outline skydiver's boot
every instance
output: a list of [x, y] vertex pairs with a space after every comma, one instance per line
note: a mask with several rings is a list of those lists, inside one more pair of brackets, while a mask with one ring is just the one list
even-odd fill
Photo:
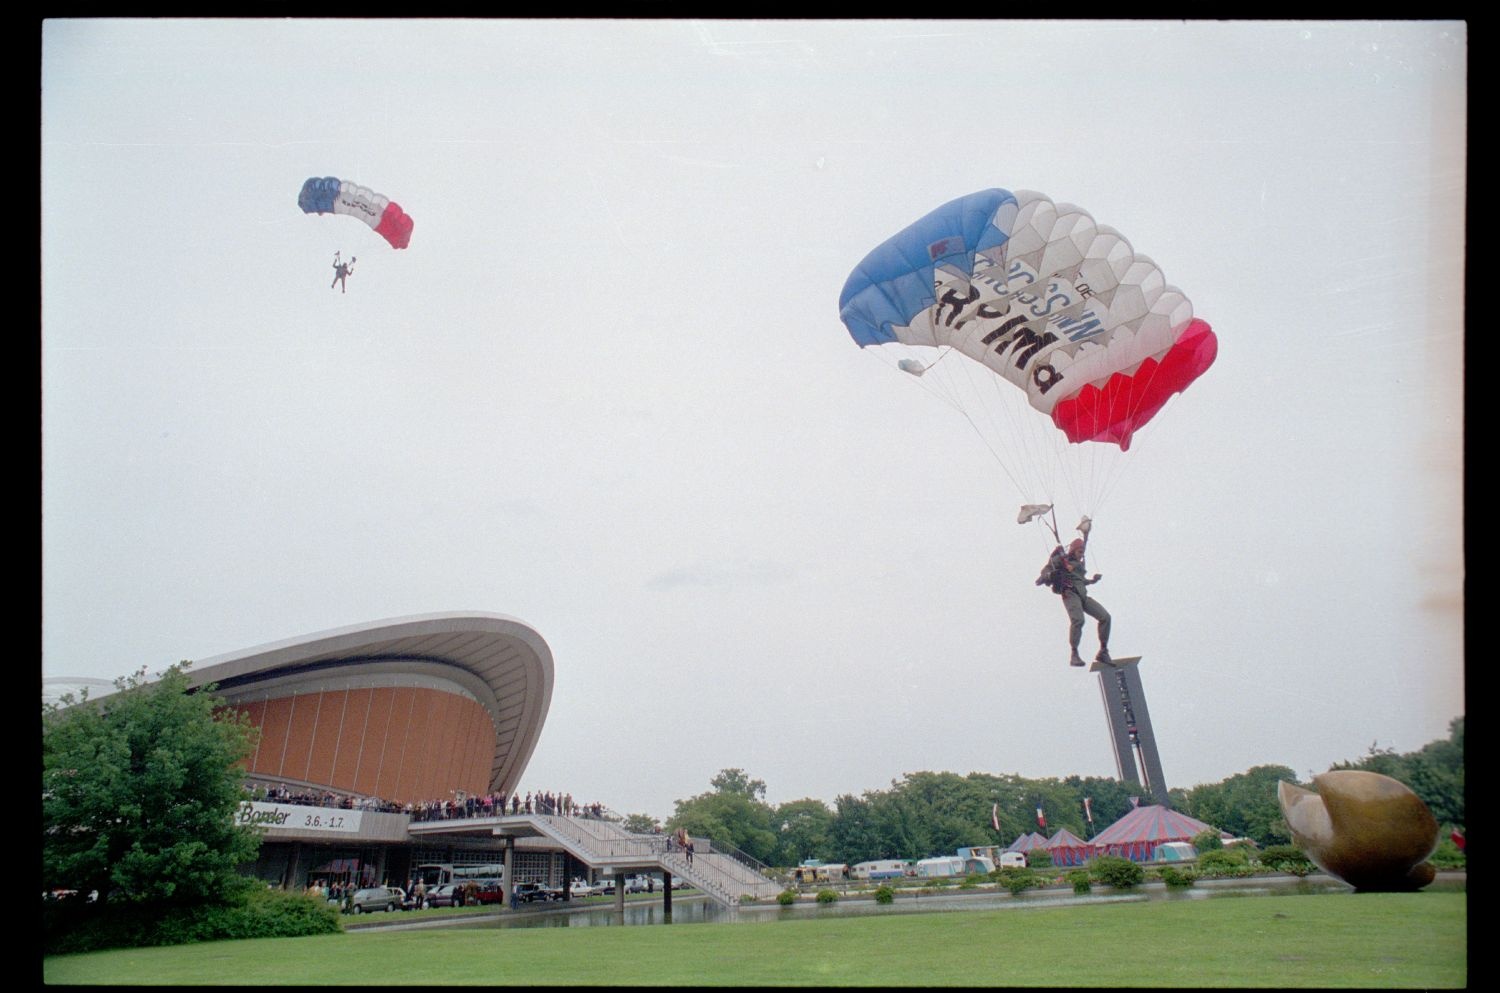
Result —
[[1106, 647], [1101, 647], [1096, 657], [1096, 661], [1102, 664], [1109, 665], [1114, 665]]
[[1078, 653], [1076, 647], [1072, 651], [1069, 665], [1075, 667], [1081, 667], [1085, 665], [1085, 663]]

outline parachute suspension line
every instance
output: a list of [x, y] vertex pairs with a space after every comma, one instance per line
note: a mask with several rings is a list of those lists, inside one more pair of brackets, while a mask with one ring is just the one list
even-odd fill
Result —
[[[955, 411], [967, 422], [996, 463], [1018, 491], [1024, 492], [1025, 488], [1014, 472], [1012, 467], [996, 445], [993, 434], [987, 433], [983, 426], [976, 420], [970, 404], [964, 403], [963, 390], [955, 385], [953, 378], [958, 375], [968, 375], [968, 371], [959, 363], [947, 365], [936, 375], [931, 375], [951, 350], [944, 350], [930, 365], [924, 365], [921, 374], [909, 377], [918, 379], [918, 385], [927, 393]], [[907, 375], [901, 364], [886, 357], [879, 348], [874, 352], [888, 366]], [[957, 373], [951, 372], [954, 368], [962, 371]]]
[[[965, 407], [984, 419], [984, 426], [975, 423], [975, 430], [982, 436], [1024, 502], [1049, 501], [1054, 487], [1049, 471], [1053, 469], [1046, 455], [1055, 443], [1052, 439], [1055, 429], [1030, 406], [1025, 393], [983, 364], [969, 360], [948, 365], [950, 378], [963, 380], [962, 386], [955, 385], [954, 391], [972, 399]], [[949, 344], [948, 352], [965, 350]], [[972, 340], [963, 343], [969, 350], [974, 348]]]

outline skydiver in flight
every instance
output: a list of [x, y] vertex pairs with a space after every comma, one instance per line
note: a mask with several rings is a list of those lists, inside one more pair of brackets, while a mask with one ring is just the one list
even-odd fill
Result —
[[353, 266], [358, 257], [352, 257], [348, 263], [341, 263], [340, 258], [340, 252], [336, 251], [333, 263], [335, 274], [333, 281], [330, 285], [330, 289], [337, 285], [341, 286], [341, 292], [347, 292], [345, 280], [353, 271]]
[[1079, 529], [1084, 532], [1084, 537], [1074, 539], [1065, 552], [1061, 544], [1055, 548], [1041, 574], [1036, 581], [1036, 585], [1046, 585], [1060, 595], [1070, 621], [1069, 637], [1071, 649], [1070, 666], [1081, 667], [1085, 664], [1078, 651], [1086, 615], [1096, 618], [1099, 647], [1096, 661], [1106, 664], [1113, 664], [1107, 649], [1112, 619], [1106, 609], [1088, 595], [1087, 586], [1096, 583], [1103, 577], [1097, 573], [1086, 579], [1085, 552], [1089, 524], [1086, 517]]

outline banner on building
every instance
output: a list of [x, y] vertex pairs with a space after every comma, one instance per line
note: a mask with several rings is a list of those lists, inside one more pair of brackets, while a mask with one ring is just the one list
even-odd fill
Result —
[[356, 810], [251, 801], [242, 801], [234, 818], [237, 824], [252, 826], [265, 830], [276, 828], [290, 830], [335, 833], [359, 833], [362, 811]]

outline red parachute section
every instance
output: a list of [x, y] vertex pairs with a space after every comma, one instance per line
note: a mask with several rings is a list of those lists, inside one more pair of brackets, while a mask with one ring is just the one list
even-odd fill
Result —
[[1133, 433], [1152, 418], [1174, 394], [1181, 392], [1211, 366], [1217, 355], [1217, 340], [1210, 326], [1203, 320], [1194, 318], [1160, 360], [1149, 358], [1141, 362], [1133, 374], [1115, 373], [1101, 387], [1090, 383], [1074, 395], [1058, 402], [1052, 412], [1053, 423], [1074, 443], [1089, 441], [1118, 444], [1122, 451], [1128, 451]]
[[396, 249], [403, 249], [408, 247], [414, 227], [414, 221], [393, 201], [386, 206], [380, 221], [373, 229], [383, 237]]

